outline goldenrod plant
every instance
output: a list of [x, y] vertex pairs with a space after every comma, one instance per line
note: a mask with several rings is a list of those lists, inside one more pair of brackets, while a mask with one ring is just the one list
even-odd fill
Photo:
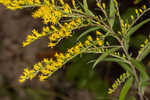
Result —
[[[140, 100], [144, 100], [144, 91], [146, 87], [149, 83], [149, 77], [145, 69], [146, 68], [142, 62], [143, 59], [149, 54], [150, 50], [150, 44], [149, 39], [144, 40], [146, 41], [142, 44], [136, 57], [132, 57], [132, 52], [129, 52], [130, 42], [131, 36], [142, 26], [150, 21], [150, 19], [146, 19], [138, 23], [137, 22], [142, 16], [150, 10], [145, 4], [142, 7], [135, 10], [135, 14], [129, 16], [129, 21], [123, 19], [119, 11], [119, 5], [117, 0], [107, 0], [110, 1], [106, 4], [101, 0], [96, 0], [97, 9], [99, 9], [100, 14], [98, 15], [91, 11], [88, 7], [87, 0], [83, 0], [83, 2], [76, 0], [69, 0], [72, 2], [71, 4], [63, 1], [64, 0], [0, 0], [0, 3], [7, 7], [8, 9], [15, 10], [27, 8], [37, 8], [32, 14], [33, 18], [41, 18], [43, 23], [43, 28], [40, 32], [34, 28], [32, 34], [28, 35], [24, 42], [22, 44], [23, 48], [29, 45], [33, 42], [43, 37], [47, 36], [49, 39], [48, 47], [53, 48], [63, 40], [63, 39], [71, 37], [73, 32], [78, 32], [75, 30], [79, 30], [83, 28], [87, 30], [79, 35], [75, 45], [67, 50], [63, 53], [56, 53], [54, 57], [50, 59], [46, 58], [39, 62], [34, 65], [32, 69], [30, 68], [26, 68], [23, 73], [19, 78], [19, 82], [22, 83], [29, 79], [31, 80], [38, 75], [40, 81], [43, 81], [50, 77], [54, 72], [58, 71], [65, 64], [78, 55], [84, 53], [92, 53], [100, 55], [96, 60], [90, 61], [93, 62], [93, 70], [97, 64], [102, 61], [107, 61], [116, 62], [121, 65], [121, 67], [127, 72], [124, 73], [113, 83], [112, 88], [108, 89], [108, 94], [112, 94], [117, 88], [120, 84], [124, 85], [119, 96], [119, 100], [127, 100], [125, 98], [130, 88], [135, 84], [136, 91], [140, 98]], [[114, 38], [117, 43], [111, 43], [108, 38]], [[84, 42], [79, 40], [84, 37], [87, 39]], [[117, 22], [117, 29], [116, 27]]]

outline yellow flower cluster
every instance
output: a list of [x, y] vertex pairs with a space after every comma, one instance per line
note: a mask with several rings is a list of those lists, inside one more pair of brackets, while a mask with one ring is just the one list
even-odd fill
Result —
[[122, 75], [119, 75], [121, 76], [117, 79], [116, 80], [113, 84], [111, 89], [110, 87], [108, 90], [108, 94], [112, 94], [117, 88], [120, 84], [124, 82], [130, 75], [129, 72], [125, 72], [127, 73], [123, 73]]
[[22, 83], [28, 79], [32, 80], [38, 73], [43, 67], [42, 63], [40, 62], [36, 64], [35, 64], [33, 69], [31, 70], [27, 69], [29, 68], [24, 69], [23, 76], [22, 74], [19, 78], [19, 82]]
[[91, 41], [87, 47], [86, 42], [83, 44], [80, 42], [78, 42], [75, 46], [69, 49], [68, 49], [66, 53], [57, 53], [56, 52], [55, 57], [54, 59], [50, 58], [52, 59], [46, 59], [46, 58], [42, 61], [38, 63], [33, 66], [33, 69], [29, 70], [28, 69], [24, 69], [24, 71], [23, 75], [20, 76], [19, 81], [21, 83], [28, 79], [30, 79], [30, 80], [34, 78], [37, 74], [38, 73], [40, 72], [39, 79], [41, 81], [43, 81], [53, 74], [53, 73], [59, 69], [66, 63], [71, 59], [81, 53], [82, 53], [82, 52], [85, 48], [86, 46], [86, 48], [91, 46], [92, 45]]
[[[62, 0], [59, 0], [61, 6], [59, 6], [55, 5], [55, 0], [0, 0], [0, 3], [6, 6], [7, 8], [15, 10], [18, 9], [26, 7], [33, 7], [38, 6], [39, 8], [32, 14], [33, 18], [41, 18], [43, 19], [43, 23], [49, 25], [47, 24], [51, 24], [51, 26], [43, 27], [43, 30], [40, 34], [37, 30], [33, 29], [32, 34], [27, 36], [25, 41], [23, 43], [23, 47], [27, 46], [28, 45], [34, 41], [42, 37], [51, 34], [49, 33], [53, 33], [49, 36], [50, 42], [48, 46], [51, 47], [53, 47], [62, 39], [66, 37], [72, 36], [71, 35], [72, 30], [76, 29], [78, 26], [82, 24], [82, 22], [81, 18], [71, 19], [73, 20], [68, 23], [64, 23], [64, 25], [60, 24], [60, 22], [59, 22], [62, 17], [68, 17], [68, 14], [72, 13], [71, 7], [70, 7], [68, 3], [66, 3]], [[76, 7], [75, 0], [72, 0], [72, 4], [75, 9]], [[56, 27], [57, 25], [57, 29]]]
[[36, 5], [40, 5], [41, 4], [40, 0], [0, 0], [0, 3], [4, 5], [8, 8], [12, 10], [20, 9], [24, 7], [22, 6], [30, 5], [31, 6]]
[[[37, 74], [38, 73], [40, 73], [39, 78], [40, 81], [43, 81], [53, 74], [53, 73], [59, 69], [66, 63], [71, 59], [78, 55], [79, 54], [83, 52], [87, 49], [91, 47], [96, 43], [100, 46], [104, 45], [103, 44], [103, 41], [97, 37], [96, 41], [94, 42], [93, 38], [89, 35], [87, 38], [87, 40], [83, 43], [79, 42], [74, 46], [72, 48], [68, 49], [66, 53], [56, 53], [54, 59], [50, 58], [52, 59], [46, 59], [46, 57], [43, 61], [39, 62], [33, 66], [33, 69], [29, 70], [28, 69], [24, 69], [24, 71], [23, 75], [20, 76], [19, 81], [21, 83], [28, 79], [30, 79], [30, 80], [34, 78]], [[97, 36], [101, 36], [102, 34], [101, 32], [97, 31], [96, 32]], [[54, 30], [56, 31], [55, 27]]]
[[50, 41], [48, 46], [52, 48], [53, 47], [58, 43], [61, 39], [66, 38], [70, 36], [71, 36], [72, 30], [76, 29], [76, 28], [82, 24], [82, 19], [80, 18], [76, 18], [78, 19], [73, 20], [68, 23], [64, 23], [64, 25], [59, 24], [59, 27], [61, 28], [57, 29], [54, 25], [51, 25], [52, 30], [53, 28], [53, 32], [49, 37], [49, 39]]
[[97, 46], [102, 46], [104, 43], [104, 38], [100, 37], [104, 34], [100, 33], [102, 32], [96, 31], [96, 40], [94, 42], [94, 38], [93, 40], [92, 36], [89, 35], [87, 40], [86, 40], [84, 44], [86, 46], [84, 47], [88, 47], [92, 44], [96, 44], [93, 46], [99, 45]]
[[104, 43], [104, 38], [102, 38], [103, 34], [101, 32], [97, 31], [96, 32], [96, 36], [97, 34], [96, 41], [98, 45], [98, 46], [102, 46]]
[[[132, 21], [135, 21], [136, 18], [134, 17], [139, 17], [140, 13], [141, 14], [145, 12], [143, 11], [147, 9], [146, 5], [143, 5], [141, 8], [137, 9], [135, 9], [136, 16], [131, 15], [130, 17]], [[130, 27], [130, 26], [129, 25], [129, 27]]]
[[[130, 28], [131, 25], [126, 23], [126, 22], [123, 21], [125, 20], [121, 20], [122, 33], [125, 33], [128, 28]], [[146, 5], [143, 5], [143, 7], [135, 10], [136, 16], [137, 17], [141, 16], [139, 15], [142, 14], [144, 11], [145, 10], [147, 9]], [[135, 19], [135, 18], [132, 14], [130, 17], [133, 22], [133, 23], [130, 24], [133, 24], [134, 23]], [[121, 34], [120, 31], [119, 34]]]
[[149, 38], [145, 40], [143, 44], [140, 45], [140, 51], [139, 49], [138, 54], [141, 54], [143, 50], [144, 50], [146, 46], [149, 42], [150, 40], [150, 35]]
[[24, 41], [22, 45], [23, 45], [23, 47], [27, 46], [28, 45], [34, 41], [42, 37], [48, 35], [46, 34], [50, 33], [50, 30], [48, 26], [47, 27], [43, 27], [43, 29], [41, 33], [40, 34], [37, 30], [33, 29], [32, 32], [34, 34], [29, 35], [26, 37], [26, 41]]
[[55, 9], [54, 5], [50, 3], [49, 4], [41, 6], [38, 10], [34, 12], [32, 16], [34, 17], [32, 18], [42, 18], [44, 23], [44, 24], [48, 24], [50, 22], [53, 24], [59, 23], [58, 22], [61, 18], [63, 14], [62, 13], [61, 11]]
[[[64, 1], [63, 0], [59, 0], [60, 4], [61, 2], [62, 7], [59, 7], [55, 5], [55, 0], [42, 0], [44, 1], [40, 0], [0, 0], [0, 3], [4, 5], [8, 8], [12, 10], [14, 10], [23, 8], [28, 7], [33, 7], [37, 6], [40, 8], [34, 12], [33, 15], [34, 18], [42, 18], [45, 25], [46, 24], [50, 22], [53, 24], [55, 24], [60, 20], [62, 16], [65, 16], [66, 18], [66, 15], [63, 15], [67, 13], [67, 14], [72, 13], [72, 11], [70, 5], [68, 3], [64, 3]], [[75, 2], [76, 1], [72, 0], [72, 4], [75, 9], [76, 7]]]

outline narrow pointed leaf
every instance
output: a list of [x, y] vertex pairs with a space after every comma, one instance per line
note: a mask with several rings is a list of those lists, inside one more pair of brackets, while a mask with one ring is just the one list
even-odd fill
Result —
[[132, 70], [128, 64], [122, 62], [118, 62], [119, 65], [124, 69], [130, 73], [133, 74]]
[[109, 10], [109, 23], [111, 26], [112, 27], [113, 27], [115, 20], [115, 8], [114, 1], [112, 0], [110, 0], [109, 7], [110, 5]]
[[140, 61], [142, 61], [150, 52], [150, 41], [149, 43], [145, 45], [145, 46], [142, 50], [140, 54], [138, 55], [136, 59]]
[[[144, 65], [138, 61], [133, 59], [132, 58], [132, 62], [135, 67], [139, 70], [140, 74], [140, 83], [143, 83], [148, 81], [149, 79], [149, 77], [147, 73]], [[141, 85], [142, 94], [144, 94], [144, 93], [146, 86], [147, 85]]]
[[107, 58], [106, 58], [102, 61], [109, 61], [118, 63], [125, 71], [127, 71], [132, 74], [132, 70], [128, 64], [125, 64], [127, 63], [122, 60], [118, 58], [109, 57]]
[[142, 26], [150, 21], [150, 17], [149, 19], [147, 19], [136, 25], [129, 30], [126, 35], [129, 37]]
[[88, 8], [87, 0], [83, 0], [83, 6], [86, 13], [92, 15], [90, 16], [94, 16], [94, 15]]
[[121, 91], [119, 98], [119, 100], [125, 100], [125, 97], [127, 94], [132, 85], [133, 81], [133, 77], [130, 77], [125, 83]]
[[147, 81], [149, 78], [149, 77], [147, 73], [144, 65], [138, 61], [134, 59], [131, 60], [132, 63], [140, 73]]
[[114, 48], [110, 49], [102, 54], [103, 55], [100, 55], [93, 65], [92, 69], [93, 67], [94, 69], [96, 65], [105, 58], [111, 53], [112, 53], [118, 50], [120, 48], [118, 47], [119, 48]]
[[125, 43], [126, 44], [124, 44], [126, 49], [128, 50], [129, 46], [130, 45], [128, 45], [130, 40], [130, 36], [134, 33], [136, 32], [134, 31], [136, 31], [142, 26], [150, 21], [150, 17], [149, 19], [147, 19], [138, 24], [134, 26], [129, 30], [125, 36], [125, 40], [124, 38]]
[[111, 57], [107, 57], [109, 58], [105, 58], [104, 61], [117, 62], [125, 62], [122, 60], [117, 58]]

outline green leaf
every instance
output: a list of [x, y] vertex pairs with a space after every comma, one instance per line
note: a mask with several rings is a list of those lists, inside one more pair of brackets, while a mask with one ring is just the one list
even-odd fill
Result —
[[119, 98], [119, 100], [125, 100], [125, 97], [132, 85], [133, 79], [133, 77], [130, 77], [126, 82], [121, 91]]
[[117, 58], [111, 57], [107, 57], [109, 58], [106, 58], [102, 61], [106, 61], [115, 62], [125, 62], [122, 60]]
[[143, 95], [145, 91], [145, 89], [147, 85], [146, 82], [147, 84], [147, 78], [146, 80], [142, 74], [140, 76], [140, 81], [141, 85], [140, 83], [141, 87], [141, 91]]
[[[149, 79], [149, 77], [147, 73], [144, 65], [138, 61], [133, 59], [132, 58], [132, 62], [135, 67], [139, 70], [140, 74], [140, 83], [144, 83], [148, 81]], [[145, 92], [146, 85], [141, 85], [142, 94], [144, 94], [144, 90]]]
[[125, 70], [132, 74], [133, 74], [132, 71], [132, 70], [128, 64], [122, 62], [118, 62], [119, 65]]
[[147, 37], [143, 34], [142, 34], [138, 33], [140, 34], [135, 35], [137, 36], [131, 37], [132, 42], [130, 44], [131, 47], [135, 48], [139, 48], [141, 44], [143, 44]]
[[112, 27], [113, 27], [115, 20], [115, 12], [116, 8], [115, 10], [115, 5], [113, 0], [110, 0], [110, 2], [109, 7], [110, 5], [109, 12], [109, 16], [110, 20], [109, 18], [109, 23], [111, 26]]
[[132, 74], [132, 70], [128, 64], [125, 64], [127, 63], [122, 60], [118, 58], [108, 57], [110, 58], [106, 58], [102, 61], [109, 61], [118, 63], [125, 71], [127, 71]]
[[150, 17], [149, 19], [147, 19], [138, 24], [133, 27], [127, 32], [126, 36], [129, 37], [142, 26], [150, 21]]
[[137, 60], [141, 61], [142, 60], [150, 53], [150, 41], [149, 43], [145, 45], [141, 52], [137, 57]]
[[82, 37], [86, 35], [90, 32], [100, 29], [102, 27], [93, 27], [91, 28], [90, 28], [81, 34], [77, 39], [77, 41], [81, 39]]
[[138, 69], [140, 73], [147, 81], [149, 78], [149, 77], [147, 73], [144, 65], [140, 62], [134, 59], [131, 59], [132, 64], [136, 67], [137, 71]]
[[88, 8], [87, 0], [83, 0], [83, 7], [86, 13], [92, 15], [90, 16], [95, 16]]
[[129, 46], [130, 36], [142, 26], [148, 22], [150, 21], [150, 17], [149, 19], [147, 19], [138, 24], [131, 28], [129, 30], [127, 33], [126, 35], [125, 33], [125, 39], [124, 40], [125, 44], [124, 44], [126, 49], [128, 50]]
[[97, 59], [93, 65], [92, 69], [93, 67], [94, 69], [96, 65], [105, 58], [111, 53], [112, 53], [118, 50], [120, 48], [118, 47], [119, 48], [114, 48], [110, 49], [102, 54], [102, 56], [101, 54], [99, 58], [97, 58]]

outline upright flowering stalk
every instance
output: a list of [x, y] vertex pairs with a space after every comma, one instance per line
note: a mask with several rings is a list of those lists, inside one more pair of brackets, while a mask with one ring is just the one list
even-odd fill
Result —
[[[38, 76], [40, 81], [44, 81], [45, 80], [69, 61], [78, 55], [82, 53], [95, 53], [100, 55], [95, 61], [93, 65], [93, 69], [101, 61], [107, 61], [116, 62], [121, 65], [121, 66], [126, 72], [119, 77], [113, 84], [112, 87], [108, 90], [108, 94], [112, 94], [117, 88], [121, 83], [125, 82], [120, 94], [119, 100], [125, 100], [127, 92], [131, 87], [134, 80], [136, 84], [135, 86], [138, 94], [140, 98], [140, 100], [144, 100], [144, 90], [148, 83], [149, 77], [145, 69], [144, 63], [142, 65], [142, 61], [150, 52], [150, 44], [149, 39], [146, 39], [144, 43], [141, 45], [136, 57], [132, 56], [132, 52], [128, 52], [130, 45], [129, 43], [132, 35], [143, 25], [150, 21], [150, 19], [147, 19], [137, 24], [136, 22], [147, 12], [150, 10], [145, 4], [140, 8], [135, 10], [135, 15], [129, 16], [129, 21], [123, 19], [119, 11], [119, 8], [117, 0], [108, 0], [109, 5], [105, 4], [102, 0], [96, 0], [97, 8], [101, 11], [101, 15], [95, 15], [88, 7], [87, 0], [83, 0], [83, 3], [77, 3], [76, 0], [70, 0], [72, 4], [67, 3], [62, 0], [0, 0], [0, 3], [7, 7], [9, 9], [14, 10], [21, 9], [29, 7], [35, 7], [38, 9], [32, 13], [32, 18], [41, 18], [44, 25], [42, 31], [38, 31], [37, 29], [32, 29], [32, 34], [27, 36], [25, 41], [23, 43], [23, 47], [27, 46], [36, 40], [45, 36], [47, 36], [49, 39], [48, 47], [52, 48], [56, 46], [62, 39], [71, 37], [74, 30], [74, 33], [76, 29], [80, 30], [82, 28], [86, 30], [78, 36], [76, 45], [69, 49], [65, 52], [61, 53], [56, 53], [54, 57], [49, 59], [45, 58], [41, 61], [37, 63], [31, 68], [26, 68], [23, 73], [19, 78], [20, 83], [24, 82], [28, 79], [32, 80], [36, 76]], [[86, 37], [86, 40], [84, 42], [80, 42], [81, 37]], [[110, 41], [110, 37], [115, 39], [116, 43]], [[87, 36], [88, 32], [91, 34]], [[138, 76], [137, 71], [139, 74]]]

